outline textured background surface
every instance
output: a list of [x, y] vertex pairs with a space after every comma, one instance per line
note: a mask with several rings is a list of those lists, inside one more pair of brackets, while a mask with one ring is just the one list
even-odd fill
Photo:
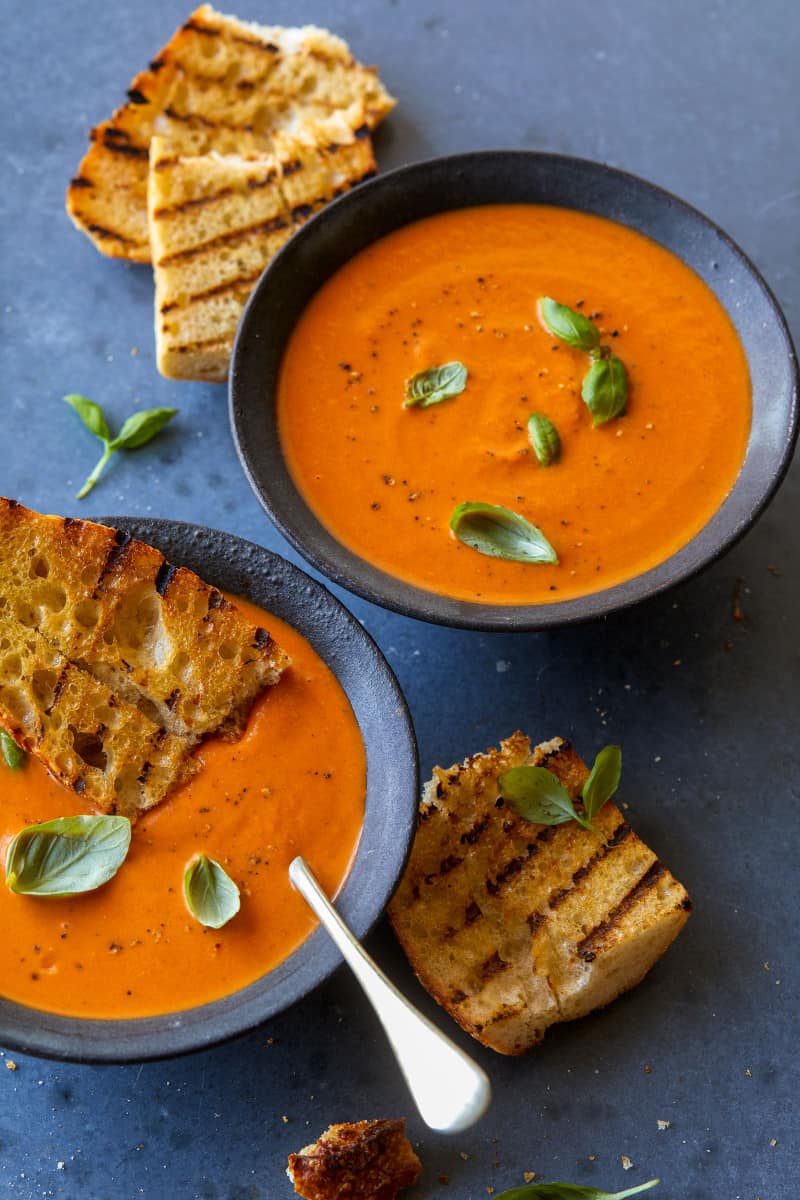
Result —
[[[59, 1195], [74, 1200], [276, 1200], [291, 1193], [282, 1173], [286, 1155], [333, 1120], [408, 1113], [427, 1171], [410, 1200], [435, 1195], [471, 1200], [522, 1182], [522, 1171], [615, 1189], [660, 1174], [664, 1200], [795, 1200], [800, 1174], [792, 1049], [797, 1010], [795, 938], [798, 759], [796, 736], [800, 556], [796, 547], [797, 467], [766, 516], [728, 558], [676, 593], [606, 623], [540, 636], [479, 635], [432, 628], [348, 600], [384, 649], [408, 696], [417, 723], [423, 772], [495, 742], [518, 725], [539, 737], [561, 732], [588, 755], [608, 740], [624, 744], [624, 796], [636, 827], [691, 889], [697, 913], [667, 958], [637, 990], [596, 1017], [553, 1031], [533, 1057], [510, 1062], [476, 1049], [495, 1083], [496, 1103], [477, 1129], [451, 1140], [429, 1134], [417, 1121], [374, 1021], [342, 971], [305, 1003], [242, 1042], [178, 1061], [119, 1069], [52, 1065], [14, 1054], [17, 1071], [0, 1070], [0, 1193], [16, 1200]], [[383, 168], [440, 152], [495, 146], [543, 148], [601, 158], [673, 189], [726, 227], [763, 270], [798, 334], [800, 201], [793, 43], [799, 21], [790, 1], [584, 3], [339, 0], [263, 5], [241, 0], [241, 16], [273, 22], [317, 21], [344, 35], [362, 59], [378, 63], [400, 106], [376, 141]], [[97, 511], [177, 517], [226, 528], [286, 553], [240, 474], [228, 432], [224, 389], [163, 381], [153, 369], [150, 272], [103, 259], [67, 222], [62, 192], [83, 151], [85, 130], [118, 103], [128, 81], [187, 14], [178, 0], [117, 4], [4, 0], [0, 9], [7, 38], [2, 220], [3, 426], [0, 490], [44, 511], [78, 514], [73, 494], [96, 457], [96, 445], [59, 397], [83, 390], [121, 421], [136, 403], [176, 405], [182, 414], [156, 444], [114, 464], [93, 502]], [[400, 983], [429, 1009], [384, 928], [371, 947]], [[623, 1173], [621, 1153], [636, 1164]]]

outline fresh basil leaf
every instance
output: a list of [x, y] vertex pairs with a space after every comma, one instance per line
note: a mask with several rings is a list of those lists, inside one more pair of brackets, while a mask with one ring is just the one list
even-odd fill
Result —
[[558, 825], [574, 820], [586, 825], [585, 821], [577, 812], [573, 800], [564, 786], [553, 773], [543, 767], [525, 765], [511, 769], [498, 777], [500, 792], [507, 804], [520, 816], [533, 823], [551, 826]]
[[455, 509], [450, 520], [450, 527], [455, 537], [466, 545], [487, 556], [528, 563], [558, 564], [557, 554], [540, 529], [518, 514], [501, 506], [477, 502], [464, 502]]
[[25, 828], [12, 839], [7, 852], [5, 868], [7, 886], [16, 893], [33, 896], [69, 896], [91, 891], [103, 885], [114, 876], [127, 855], [131, 837], [131, 823], [127, 817], [107, 815], [82, 815], [71, 817], [59, 818]]
[[593, 415], [593, 425], [598, 426], [622, 414], [625, 410], [628, 397], [628, 382], [626, 368], [619, 358], [610, 354], [603, 355], [597, 354], [583, 380], [582, 387], [582, 398]]
[[64, 401], [70, 405], [78, 414], [86, 428], [102, 441], [108, 442], [111, 436], [109, 427], [102, 409], [98, 404], [79, 394], [69, 394], [64, 397]]
[[556, 1182], [527, 1185], [505, 1191], [495, 1196], [493, 1200], [627, 1200], [648, 1190], [659, 1184], [660, 1180], [655, 1179], [619, 1192], [609, 1193], [590, 1186], [574, 1185]]
[[556, 461], [560, 455], [560, 440], [558, 432], [554, 425], [545, 415], [538, 413], [531, 413], [527, 422], [528, 438], [540, 465], [547, 467]]
[[435, 366], [416, 374], [407, 381], [404, 403], [405, 408], [416, 407], [425, 408], [454, 397], [462, 393], [466, 387], [468, 372], [464, 365], [456, 360], [439, 366]]
[[183, 883], [185, 900], [190, 912], [201, 924], [214, 929], [220, 928], [239, 912], [240, 906], [240, 891], [218, 862], [202, 853], [191, 862], [186, 870]]
[[622, 764], [621, 747], [614, 745], [605, 746], [597, 755], [590, 774], [583, 788], [582, 797], [587, 818], [591, 820], [616, 792], [620, 781]]
[[598, 345], [600, 334], [596, 326], [584, 315], [548, 297], [540, 297], [539, 308], [542, 320], [550, 333], [572, 347], [583, 350], [590, 350]]
[[138, 412], [127, 418], [118, 434], [111, 443], [111, 450], [125, 449], [129, 450], [138, 448], [144, 445], [154, 438], [160, 431], [176, 414], [178, 410], [170, 408], [153, 408]]
[[0, 748], [4, 760], [7, 766], [11, 769], [17, 769], [22, 766], [26, 758], [25, 752], [5, 730], [0, 730]]

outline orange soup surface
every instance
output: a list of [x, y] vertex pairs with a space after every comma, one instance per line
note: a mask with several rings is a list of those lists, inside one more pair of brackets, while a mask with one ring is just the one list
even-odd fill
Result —
[[[691, 540], [720, 506], [735, 480], [745, 455], [752, 415], [747, 360], [730, 319], [705, 283], [673, 254], [636, 232], [603, 218], [548, 206], [498, 205], [449, 212], [407, 225], [359, 253], [323, 286], [300, 317], [284, 356], [278, 394], [279, 433], [290, 471], [310, 506], [336, 539], [391, 575], [449, 597], [504, 604], [566, 600], [603, 589], [654, 567]], [[579, 310], [600, 328], [603, 343], [627, 366], [630, 396], [625, 414], [596, 428], [580, 393], [589, 355], [558, 341], [538, 320], [537, 299], [545, 295]], [[455, 506], [467, 501], [503, 505], [539, 527], [559, 555], [559, 565], [524, 564], [487, 557], [455, 540], [448, 525]], [[455, 360], [468, 367], [464, 393], [428, 408], [403, 408], [405, 381], [420, 371]], [[559, 462], [541, 467], [528, 443], [526, 425], [532, 411], [546, 415], [558, 428], [562, 450]]]
[[[141, 1017], [185, 1009], [230, 994], [274, 968], [306, 939], [317, 922], [287, 879], [291, 858], [302, 853], [330, 895], [341, 887], [354, 857], [363, 818], [366, 778], [365, 756], [360, 733], [348, 701], [336, 679], [304, 638], [280, 620], [241, 600], [234, 601], [254, 623], [266, 626], [294, 660], [279, 682], [256, 702], [243, 739], [234, 743], [212, 738], [198, 749], [203, 769], [186, 785], [135, 824], [129, 855], [114, 878], [98, 890], [68, 899], [25, 898], [0, 885], [0, 994], [25, 1005], [69, 1016], [99, 1018]], [[30, 759], [16, 772], [0, 764], [3, 793], [0, 846], [3, 862], [10, 837], [27, 825], [82, 812], [77, 798], [52, 778], [38, 761]], [[198, 852], [218, 860], [241, 889], [241, 911], [220, 930], [203, 928], [187, 911], [181, 889], [185, 867]]]

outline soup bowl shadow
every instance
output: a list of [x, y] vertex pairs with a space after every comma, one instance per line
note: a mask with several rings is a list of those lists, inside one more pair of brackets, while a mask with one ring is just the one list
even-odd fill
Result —
[[[233, 535], [185, 523], [153, 519], [103, 517], [99, 520], [159, 548], [173, 565], [189, 567], [214, 586], [258, 604], [299, 631], [335, 675], [348, 698], [363, 738], [367, 767], [365, 815], [355, 859], [335, 904], [356, 935], [363, 939], [383, 913], [405, 865], [415, 827], [418, 801], [418, 757], [412, 722], [403, 694], [383, 655], [361, 625], [327, 589], [281, 557]], [[209, 1047], [250, 1030], [304, 998], [343, 961], [326, 933], [318, 928], [282, 963], [246, 987], [205, 1005], [151, 1017], [102, 1020], [55, 1015], [0, 998], [0, 1046], [45, 1057], [81, 1062], [124, 1063], [168, 1057]]]
[[[558, 627], [609, 614], [664, 591], [711, 564], [745, 533], [771, 500], [789, 465], [798, 430], [797, 361], [786, 322], [766, 282], [741, 250], [719, 227], [683, 201], [640, 178], [589, 160], [527, 151], [481, 151], [416, 163], [384, 174], [336, 200], [308, 222], [276, 256], [255, 287], [242, 318], [235, 343], [229, 384], [229, 413], [235, 445], [246, 476], [264, 509], [289, 542], [313, 565], [336, 583], [383, 607], [434, 623], [483, 630], [532, 630]], [[374, 241], [415, 220], [458, 208], [495, 203], [548, 204], [600, 215], [646, 235], [675, 254], [704, 280], [729, 314], [746, 352], [752, 384], [752, 423], [745, 459], [733, 488], [715, 514], [690, 542], [656, 567], [622, 583], [568, 601], [509, 606], [460, 600], [415, 586], [386, 573], [339, 542], [312, 511], [294, 483], [283, 454], [277, 426], [276, 401], [282, 357], [297, 320], [315, 293], [337, 269]]]

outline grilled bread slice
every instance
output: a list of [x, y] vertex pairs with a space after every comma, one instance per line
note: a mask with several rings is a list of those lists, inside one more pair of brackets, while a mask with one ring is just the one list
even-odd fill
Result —
[[263, 269], [300, 224], [327, 201], [375, 172], [370, 137], [355, 137], [343, 117], [307, 122], [300, 135], [278, 135], [274, 140], [274, 153], [253, 159], [217, 154], [182, 156], [170, 140], [156, 136], [152, 139], [149, 211], [155, 282], [155, 325], [158, 370], [170, 378], [223, 382], [226, 378], [236, 329], [247, 298]]
[[102, 254], [145, 262], [151, 259], [147, 211], [148, 148], [153, 134], [163, 135], [186, 154], [220, 153], [253, 156], [270, 152], [272, 135], [277, 131], [297, 132], [307, 120], [322, 119], [341, 110], [371, 131], [391, 110], [395, 103], [372, 69], [357, 63], [344, 41], [316, 27], [292, 28], [264, 27], [218, 13], [209, 4], [198, 8], [145, 70], [132, 81], [127, 103], [91, 132], [91, 145], [67, 191], [67, 210], [76, 226], [86, 232]]
[[608, 802], [594, 820], [598, 832], [589, 832], [573, 821], [559, 826], [537, 826], [516, 815], [503, 801], [497, 778], [510, 768], [529, 763], [550, 769], [577, 800], [589, 771], [569, 745], [557, 738], [531, 750], [529, 740], [518, 731], [496, 749], [446, 770], [437, 767], [424, 792], [419, 826], [407, 869], [388, 910], [393, 927], [420, 981], [466, 1031], [502, 1054], [521, 1054], [537, 1043], [551, 1023], [584, 1016], [639, 982], [678, 934], [692, 907], [687, 893], [638, 838], [615, 806]]
[[0, 543], [4, 548], [0, 569], [0, 609], [18, 624], [19, 638], [34, 630], [61, 655], [110, 689], [120, 699], [138, 708], [155, 726], [183, 739], [188, 748], [212, 733], [230, 737], [239, 736], [253, 701], [265, 687], [275, 684], [289, 660], [264, 629], [253, 626], [222, 594], [185, 568], [173, 568], [159, 551], [122, 533], [90, 522], [39, 515], [14, 501], [0, 498]]
[[421, 1163], [405, 1136], [405, 1119], [381, 1119], [332, 1125], [316, 1142], [289, 1156], [287, 1173], [294, 1186], [296, 1193], [308, 1200], [393, 1200], [401, 1189], [413, 1185], [421, 1172]]

